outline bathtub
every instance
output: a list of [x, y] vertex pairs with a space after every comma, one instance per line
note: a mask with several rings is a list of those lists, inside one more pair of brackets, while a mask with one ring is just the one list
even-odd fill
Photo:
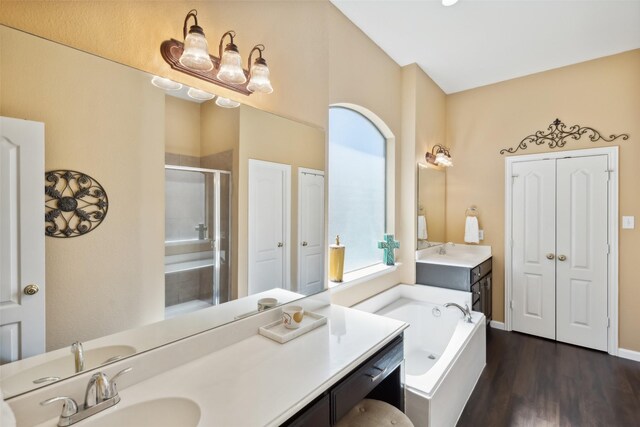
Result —
[[401, 284], [358, 304], [354, 308], [407, 322], [411, 325], [405, 332], [405, 343], [406, 413], [416, 427], [451, 427], [455, 425], [486, 363], [486, 323], [483, 313], [472, 312], [473, 323], [465, 323], [461, 311], [454, 307], [446, 308], [442, 305], [448, 301], [471, 306], [471, 293], [420, 285], [405, 285]]

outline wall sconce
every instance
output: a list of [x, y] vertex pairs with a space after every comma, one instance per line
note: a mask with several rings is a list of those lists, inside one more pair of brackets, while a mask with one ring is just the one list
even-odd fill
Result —
[[453, 166], [452, 158], [450, 154], [449, 149], [441, 145], [437, 144], [432, 149], [432, 153], [426, 152], [425, 158], [427, 162], [437, 166], [448, 167]]
[[[218, 57], [210, 55], [208, 51], [208, 45], [202, 28], [198, 25], [196, 9], [190, 11], [185, 18], [183, 29], [184, 43], [174, 39], [164, 41], [160, 48], [163, 58], [173, 69], [249, 96], [252, 92], [269, 93], [274, 92], [269, 79], [270, 75], [266, 62], [262, 56], [264, 45], [256, 45], [249, 54], [249, 66], [246, 70], [242, 68], [242, 60], [237, 47], [234, 42], [235, 31], [226, 31], [221, 38], [218, 51]], [[259, 56], [251, 66], [251, 59], [253, 54], [257, 49]], [[194, 23], [187, 32], [188, 21], [193, 17]], [[223, 51], [223, 44], [226, 37], [230, 39]]]

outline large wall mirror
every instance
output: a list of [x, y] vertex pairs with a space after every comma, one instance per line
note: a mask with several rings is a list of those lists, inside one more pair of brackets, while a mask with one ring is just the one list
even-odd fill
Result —
[[445, 191], [446, 177], [444, 169], [433, 165], [418, 163], [418, 173], [417, 198], [418, 202], [417, 211], [417, 249], [422, 249], [436, 244], [445, 242], [445, 221], [446, 195]]
[[[43, 187], [45, 170], [73, 170], [85, 173], [101, 183], [108, 195], [108, 214], [100, 226], [85, 235], [71, 238], [45, 238], [45, 278], [36, 297], [45, 299], [45, 311], [16, 320], [8, 315], [5, 307], [19, 307], [28, 297], [6, 280], [12, 268], [2, 263], [1, 279], [0, 326], [1, 354], [0, 383], [6, 398], [74, 375], [78, 370], [71, 344], [83, 343], [84, 371], [256, 313], [258, 300], [273, 297], [280, 305], [325, 289], [324, 190], [325, 132], [321, 129], [248, 107], [223, 108], [185, 87], [167, 91], [152, 84], [153, 75], [0, 25], [0, 116], [44, 123], [45, 134]], [[20, 323], [44, 317], [45, 341], [31, 349], [21, 346]], [[0, 184], [0, 206], [11, 206], [8, 179]], [[5, 149], [0, 160], [0, 174], [8, 171], [14, 160]], [[44, 235], [44, 205], [39, 225]]]

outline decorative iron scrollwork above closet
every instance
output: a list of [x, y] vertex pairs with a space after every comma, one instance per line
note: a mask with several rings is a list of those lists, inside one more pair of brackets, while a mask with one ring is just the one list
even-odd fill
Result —
[[590, 127], [582, 127], [579, 125], [573, 125], [568, 128], [560, 119], [557, 119], [548, 126], [547, 131], [537, 131], [533, 134], [523, 138], [516, 147], [501, 149], [500, 154], [510, 153], [511, 154], [515, 153], [519, 150], [526, 150], [529, 144], [542, 145], [547, 144], [551, 149], [564, 147], [569, 138], [579, 140], [582, 136], [587, 135], [592, 142], [602, 140], [606, 142], [611, 142], [619, 138], [626, 141], [629, 137], [629, 134], [611, 135], [608, 138], [596, 130]]

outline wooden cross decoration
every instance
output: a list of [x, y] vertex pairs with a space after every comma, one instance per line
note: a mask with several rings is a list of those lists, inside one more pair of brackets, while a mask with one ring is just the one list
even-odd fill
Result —
[[394, 240], [394, 234], [384, 234], [384, 240], [378, 242], [378, 249], [384, 249], [383, 262], [387, 265], [391, 266], [395, 265], [394, 249], [399, 248], [400, 246], [398, 241]]

